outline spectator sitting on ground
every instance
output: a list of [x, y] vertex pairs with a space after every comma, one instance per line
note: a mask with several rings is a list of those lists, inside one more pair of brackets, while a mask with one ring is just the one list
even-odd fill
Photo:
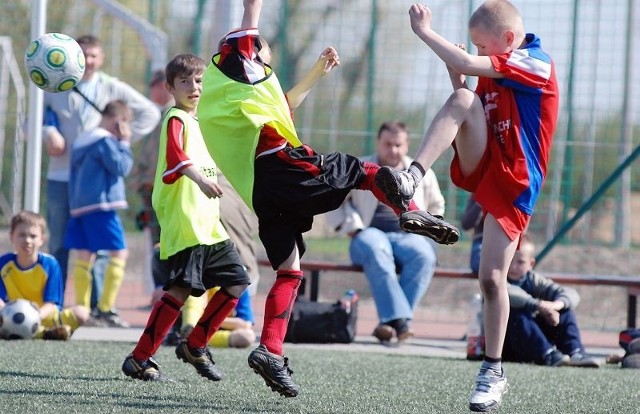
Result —
[[553, 367], [567, 366], [599, 368], [600, 363], [595, 359], [587, 355], [581, 340], [574, 309], [578, 305], [580, 298], [576, 290], [569, 287], [559, 285], [532, 270], [535, 263], [534, 251], [536, 246], [527, 235], [523, 235], [508, 272], [508, 290], [511, 307], [502, 357], [504, 361], [521, 362], [532, 362]]
[[39, 309], [41, 325], [34, 338], [57, 340], [67, 340], [78, 327], [85, 323], [89, 316], [88, 309], [81, 306], [75, 306], [63, 309], [63, 281], [60, 266], [55, 257], [40, 251], [47, 238], [47, 227], [45, 219], [41, 215], [27, 211], [21, 211], [11, 218], [9, 237], [15, 251], [0, 256], [0, 310], [4, 307], [6, 302], [23, 299], [33, 302]]
[[[414, 335], [410, 325], [414, 310], [428, 289], [436, 266], [435, 244], [426, 237], [401, 231], [397, 216], [392, 209], [376, 199], [371, 192], [351, 191], [340, 207], [327, 215], [328, 224], [340, 233], [349, 235], [351, 239], [349, 251], [352, 263], [363, 266], [377, 310], [379, 322], [372, 335], [385, 345], [395, 336], [400, 343]], [[377, 153], [361, 160], [398, 169], [407, 169], [413, 160], [407, 156], [409, 148], [409, 134], [404, 123], [397, 121], [387, 121], [380, 126], [377, 138]], [[432, 170], [428, 170], [417, 189], [413, 200], [418, 207], [437, 215], [444, 214], [445, 200], [440, 190], [436, 176]]]

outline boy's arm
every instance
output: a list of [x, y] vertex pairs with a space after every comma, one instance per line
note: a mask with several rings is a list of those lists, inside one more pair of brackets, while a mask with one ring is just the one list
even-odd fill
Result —
[[244, 0], [243, 4], [244, 10], [242, 21], [241, 28], [257, 28], [258, 26], [262, 3], [262, 0]]
[[444, 38], [434, 31], [431, 27], [431, 10], [426, 6], [418, 4], [414, 4], [409, 11], [412, 30], [422, 40], [444, 61], [447, 67], [459, 74], [497, 78], [501, 78], [504, 76], [495, 70], [489, 56], [478, 56], [469, 54]]
[[205, 195], [210, 198], [214, 198], [222, 196], [224, 190], [216, 182], [201, 174], [198, 170], [194, 165], [189, 165], [180, 171], [183, 175], [187, 177], [196, 183]]
[[310, 91], [320, 78], [328, 73], [336, 66], [340, 64], [338, 53], [333, 47], [327, 47], [322, 53], [310, 71], [292, 88], [286, 93], [290, 107], [294, 110], [302, 103]]

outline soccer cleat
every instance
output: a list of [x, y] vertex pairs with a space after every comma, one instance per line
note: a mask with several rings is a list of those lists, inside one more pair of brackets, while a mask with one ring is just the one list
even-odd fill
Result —
[[248, 365], [259, 375], [263, 378], [265, 382], [272, 390], [286, 397], [296, 397], [300, 392], [300, 387], [292, 381], [292, 376], [293, 372], [288, 365], [288, 358], [269, 353], [264, 345], [260, 345], [251, 352], [248, 358]]
[[389, 325], [383, 324], [379, 324], [374, 330], [372, 334], [374, 337], [378, 339], [381, 343], [385, 344], [390, 342], [393, 336], [393, 332], [394, 332], [393, 328]]
[[169, 381], [170, 379], [161, 372], [157, 363], [152, 357], [146, 360], [141, 362], [134, 359], [132, 354], [129, 354], [125, 359], [122, 366], [123, 373], [129, 377], [145, 381]]
[[399, 171], [387, 166], [382, 166], [377, 172], [375, 176], [375, 183], [383, 192], [387, 198], [393, 205], [406, 211], [414, 195], [415, 189], [415, 179], [408, 171]]
[[60, 340], [64, 341], [68, 340], [71, 336], [72, 332], [70, 326], [66, 325], [61, 325], [45, 329], [43, 332], [43, 340]]
[[507, 379], [503, 372], [500, 377], [490, 373], [486, 370], [482, 370], [476, 378], [476, 386], [470, 397], [469, 409], [474, 412], [492, 412], [498, 409], [502, 400], [502, 396], [508, 391], [508, 386]]
[[600, 362], [594, 358], [588, 355], [583, 354], [583, 353], [579, 351], [572, 354], [568, 362], [569, 366], [577, 367], [594, 368], [600, 368]]
[[189, 348], [186, 338], [178, 344], [175, 351], [177, 358], [194, 366], [200, 375], [212, 381], [219, 381], [223, 379], [223, 375], [213, 360], [209, 347], [199, 348]]
[[457, 242], [460, 236], [460, 231], [454, 226], [443, 220], [441, 216], [434, 215], [425, 211], [408, 211], [401, 214], [399, 220], [399, 224], [401, 229], [406, 232], [417, 234], [428, 237], [440, 244], [444, 244], [448, 245]]

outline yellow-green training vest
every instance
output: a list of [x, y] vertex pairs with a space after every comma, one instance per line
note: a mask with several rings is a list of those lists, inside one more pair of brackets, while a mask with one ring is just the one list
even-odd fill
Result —
[[187, 248], [198, 245], [209, 245], [221, 242], [229, 238], [220, 220], [219, 207], [219, 200], [215, 198], [208, 198], [200, 189], [197, 184], [184, 175], [172, 184], [163, 184], [162, 177], [167, 168], [166, 156], [167, 140], [167, 127], [170, 118], [175, 117], [180, 118], [184, 125], [183, 142], [183, 150], [190, 159], [195, 167], [204, 175], [217, 180], [215, 176], [216, 165], [208, 152], [196, 119], [182, 110], [174, 107], [169, 110], [164, 118], [160, 137], [158, 162], [156, 172], [152, 197], [152, 204], [157, 216], [161, 228], [160, 241], [160, 258], [165, 259]]
[[220, 56], [215, 54], [204, 75], [202, 93], [198, 107], [198, 116], [200, 127], [208, 149], [221, 171], [248, 206], [253, 209], [252, 200], [255, 152], [261, 129], [267, 124], [273, 128], [293, 146], [297, 147], [302, 145], [297, 135], [290, 113], [290, 109], [278, 80], [270, 67], [265, 65], [267, 77], [254, 85], [238, 82], [224, 75], [217, 65]]

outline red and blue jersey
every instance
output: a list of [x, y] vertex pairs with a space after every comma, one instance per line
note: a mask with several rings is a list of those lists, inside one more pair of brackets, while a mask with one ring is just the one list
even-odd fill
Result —
[[526, 46], [507, 54], [490, 57], [496, 71], [504, 75], [502, 79], [480, 78], [476, 92], [482, 100], [487, 120], [490, 145], [503, 154], [502, 161], [518, 185], [512, 201], [515, 206], [526, 214], [531, 215], [546, 175], [551, 144], [557, 123], [559, 100], [559, 94], [554, 65], [549, 55], [541, 49], [540, 39], [531, 33], [526, 36]]
[[[487, 157], [480, 179], [468, 190], [476, 193], [476, 198], [483, 208], [494, 215], [512, 238], [524, 230], [536, 203], [546, 176], [552, 139], [556, 129], [559, 103], [559, 93], [554, 64], [550, 56], [541, 49], [540, 39], [533, 34], [527, 34], [525, 46], [505, 54], [489, 56], [496, 71], [502, 74], [503, 78], [479, 77], [476, 92], [483, 104], [488, 130]], [[509, 212], [515, 207], [519, 212]]]

